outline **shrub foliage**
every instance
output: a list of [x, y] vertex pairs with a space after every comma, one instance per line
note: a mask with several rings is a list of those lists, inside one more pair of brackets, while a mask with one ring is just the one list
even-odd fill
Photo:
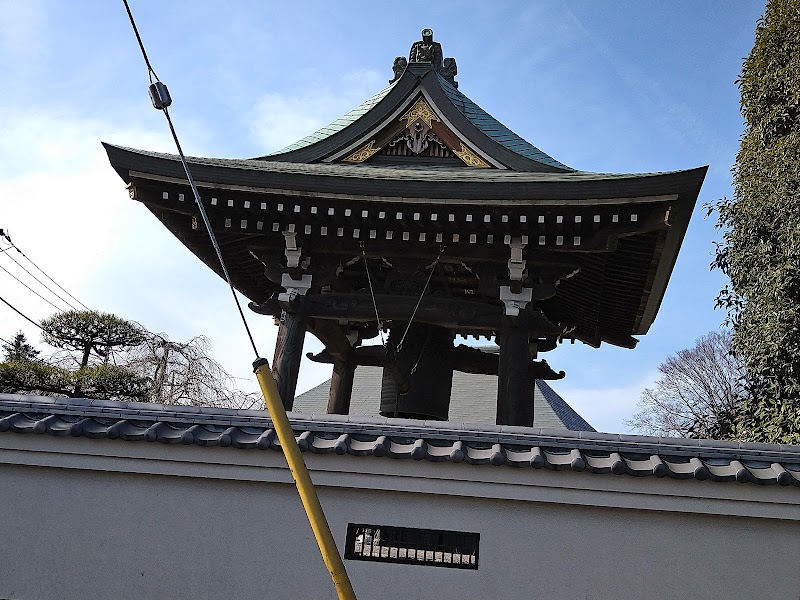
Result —
[[730, 323], [734, 330], [733, 349], [745, 363], [752, 392], [743, 412], [738, 437], [755, 441], [800, 443], [800, 0], [768, 0], [765, 13], [756, 28], [754, 48], [744, 62], [739, 83], [745, 128], [734, 168], [734, 196], [717, 202], [719, 225], [725, 231], [713, 264], [729, 276], [731, 282], [719, 295], [718, 304], [728, 309]]

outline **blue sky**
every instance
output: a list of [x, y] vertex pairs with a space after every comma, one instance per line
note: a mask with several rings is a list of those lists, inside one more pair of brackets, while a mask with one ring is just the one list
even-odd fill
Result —
[[[567, 345], [543, 356], [569, 375], [552, 386], [598, 429], [623, 432], [642, 389], [654, 381], [660, 361], [720, 324], [725, 316], [712, 308], [723, 277], [708, 270], [717, 233], [701, 204], [731, 194], [730, 173], [742, 128], [735, 82], [763, 7], [763, 1], [612, 2], [547, 0], [534, 2], [280, 2], [233, 0], [228, 2], [129, 0], [154, 68], [173, 94], [172, 116], [187, 154], [223, 157], [254, 157], [289, 144], [340, 116], [387, 85], [394, 56], [405, 55], [422, 28], [431, 26], [446, 55], [458, 59], [460, 90], [520, 135], [559, 160], [578, 169], [602, 172], [647, 172], [711, 166], [658, 318], [635, 350]], [[146, 71], [121, 1], [0, 0], [0, 73], [6, 85], [0, 100], [0, 225], [31, 258], [85, 304], [132, 319], [179, 340], [203, 333], [211, 338], [215, 356], [249, 388], [251, 354], [224, 283], [204, 267], [139, 204], [131, 201], [106, 159], [99, 141], [174, 153], [163, 116], [149, 105]], [[36, 320], [54, 310], [0, 270], [0, 294]], [[0, 305], [0, 336], [8, 339], [19, 329], [38, 342], [37, 330]], [[250, 315], [262, 354], [271, 360], [276, 330], [270, 319]], [[305, 362], [298, 389], [310, 388], [330, 376], [326, 367]], [[0, 256], [0, 265], [24, 277], [7, 258]], [[306, 350], [320, 347], [309, 338]]]

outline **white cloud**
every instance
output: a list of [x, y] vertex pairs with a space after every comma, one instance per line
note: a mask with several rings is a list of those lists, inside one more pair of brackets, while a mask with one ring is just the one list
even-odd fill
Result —
[[653, 385], [658, 376], [658, 371], [646, 373], [632, 383], [623, 386], [607, 387], [597, 387], [605, 381], [598, 380], [592, 388], [572, 387], [567, 384], [562, 385], [558, 382], [554, 382], [552, 386], [565, 400], [569, 405], [599, 431], [608, 432], [624, 432], [629, 430], [622, 421], [630, 418], [636, 410], [637, 403], [644, 389]]
[[262, 96], [257, 102], [250, 118], [253, 136], [257, 144], [267, 152], [275, 151], [297, 141], [323, 127], [350, 111], [385, 87], [386, 81], [377, 71], [367, 70], [358, 70], [343, 74], [335, 85], [310, 85], [307, 91], [299, 94], [289, 94], [271, 93]]
[[[16, 113], [8, 122], [12, 125], [0, 142], [0, 227], [9, 231], [15, 243], [47, 273], [85, 304], [140, 322], [150, 330], [166, 332], [172, 339], [183, 340], [202, 333], [212, 341], [212, 355], [249, 390], [258, 390], [251, 369], [252, 351], [226, 284], [186, 249], [143, 205], [129, 200], [121, 179], [110, 165], [99, 140], [118, 140], [135, 147], [172, 151], [167, 131], [156, 133], [133, 127], [117, 128], [97, 120]], [[54, 309], [0, 270], [0, 295], [35, 321], [54, 313]], [[277, 329], [271, 319], [245, 311], [262, 356], [272, 360]], [[0, 337], [8, 339], [20, 329], [36, 344], [40, 332], [5, 305], [0, 305]], [[301, 392], [330, 377], [330, 366], [313, 363], [304, 358], [297, 390]], [[8, 259], [0, 254], [0, 264], [56, 304], [62, 305]], [[309, 334], [305, 350], [318, 352], [322, 346]], [[240, 298], [245, 308], [248, 300]], [[191, 134], [202, 137], [202, 131]]]

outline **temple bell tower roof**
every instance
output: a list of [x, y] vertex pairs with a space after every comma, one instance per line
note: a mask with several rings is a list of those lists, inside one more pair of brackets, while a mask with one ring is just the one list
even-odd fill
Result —
[[[575, 171], [547, 154], [512, 131], [479, 106], [458, 89], [456, 59], [451, 57], [444, 58], [440, 42], [433, 41], [433, 30], [423, 29], [422, 40], [412, 43], [408, 57], [397, 56], [393, 64], [394, 76], [387, 87], [332, 123], [280, 150], [259, 158], [264, 160], [309, 163], [314, 162], [369, 162], [375, 164], [386, 164], [385, 159], [377, 158], [383, 155], [407, 156], [411, 153], [389, 154], [386, 149], [398, 147], [398, 141], [408, 141], [397, 127], [398, 120], [410, 124], [407, 116], [422, 117], [423, 128], [433, 129], [432, 137], [446, 155], [434, 158], [454, 158], [453, 166], [475, 166], [532, 172], [571, 172]], [[423, 165], [434, 161], [426, 161], [422, 152], [415, 152], [416, 160], [397, 161]], [[347, 151], [366, 149], [355, 157], [360, 161], [348, 160]]]

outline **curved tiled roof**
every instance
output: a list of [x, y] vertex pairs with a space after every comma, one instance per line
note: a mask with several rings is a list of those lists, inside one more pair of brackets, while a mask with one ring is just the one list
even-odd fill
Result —
[[[667, 188], [655, 190], [646, 189], [648, 182], [672, 178], [687, 179], [687, 185], [699, 187], [708, 167], [671, 171], [643, 173], [604, 173], [584, 171], [557, 172], [519, 172], [507, 170], [417, 166], [404, 167], [363, 164], [359, 165], [316, 163], [311, 164], [255, 159], [232, 159], [186, 156], [187, 160], [194, 170], [204, 167], [235, 170], [239, 174], [241, 185], [252, 182], [242, 179], [248, 173], [270, 173], [370, 180], [395, 180], [423, 182], [427, 185], [444, 180], [445, 184], [461, 183], [468, 185], [483, 183], [499, 184], [518, 184], [530, 194], [530, 186], [536, 184], [588, 184], [613, 185], [619, 182], [630, 182], [642, 188], [631, 192], [649, 195], [667, 192]], [[125, 147], [103, 142], [103, 145], [114, 165], [119, 162], [122, 167], [135, 170], [142, 170], [159, 165], [158, 171], [163, 170], [165, 163], [173, 163], [175, 177], [183, 173], [179, 155]], [[666, 184], [670, 192], [674, 192], [675, 185]], [[616, 191], [612, 194], [614, 199], [620, 198]]]
[[[478, 425], [398, 419], [289, 414], [301, 450], [324, 454], [378, 457], [531, 468], [633, 476], [800, 486], [800, 446], [663, 438], [504, 426]], [[264, 450], [281, 448], [266, 411], [213, 409], [196, 407], [0, 394], [0, 434], [34, 434], [205, 446], [231, 447], [246, 450]]]
[[440, 85], [447, 96], [458, 110], [483, 133], [499, 144], [514, 152], [537, 162], [569, 171], [575, 170], [554, 159], [512, 131], [462, 93], [443, 78], [437, 74]]
[[388, 94], [392, 87], [390, 85], [349, 112], [328, 125], [284, 148], [267, 154], [265, 157], [285, 153], [305, 147], [320, 141], [334, 134], [356, 121], [367, 112]]

